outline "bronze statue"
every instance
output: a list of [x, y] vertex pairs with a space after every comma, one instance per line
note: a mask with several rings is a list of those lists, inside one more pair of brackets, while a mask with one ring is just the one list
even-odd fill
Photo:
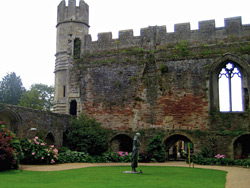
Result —
[[136, 168], [138, 167], [138, 163], [139, 149], [140, 144], [139, 137], [141, 136], [140, 133], [136, 133], [136, 135], [134, 137], [133, 143], [132, 158], [131, 156], [132, 161], [131, 165], [132, 169], [132, 172], [136, 172]]

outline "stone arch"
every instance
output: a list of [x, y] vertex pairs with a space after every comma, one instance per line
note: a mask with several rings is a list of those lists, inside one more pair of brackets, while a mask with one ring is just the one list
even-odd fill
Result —
[[49, 132], [46, 137], [45, 140], [45, 142], [49, 145], [55, 145], [55, 138], [53, 134], [54, 133]]
[[[187, 155], [188, 150], [187, 145], [187, 143], [192, 143], [192, 145], [193, 147], [193, 142], [189, 135], [188, 135], [184, 133], [173, 133], [164, 139], [163, 142], [165, 146], [165, 149], [167, 153], [167, 160], [184, 160], [186, 157], [185, 152]], [[193, 148], [192, 146], [191, 153], [195, 152], [194, 151], [194, 146]]]
[[133, 140], [129, 135], [125, 134], [119, 134], [115, 136], [111, 139], [110, 144], [111, 151], [115, 152], [120, 151], [128, 152], [132, 152], [133, 142]]
[[16, 134], [17, 134], [18, 130], [18, 126], [22, 121], [22, 119], [20, 115], [14, 110], [8, 107], [7, 107], [3, 109], [0, 109], [0, 121], [3, 121], [8, 128]]
[[250, 134], [246, 134], [239, 136], [233, 140], [233, 155], [234, 159], [243, 159], [248, 158], [248, 157], [250, 154]]
[[243, 91], [243, 108], [245, 112], [249, 107], [249, 99], [250, 95], [249, 91], [250, 87], [250, 68], [247, 61], [241, 57], [237, 57], [239, 56], [232, 54], [229, 53], [225, 54], [216, 60], [211, 64], [209, 68], [210, 74], [209, 85], [210, 91], [210, 110], [220, 111], [219, 110], [219, 96], [218, 77], [219, 73], [222, 68], [226, 64], [230, 62], [234, 63], [239, 69], [242, 75], [242, 80], [243, 88], [242, 93]]

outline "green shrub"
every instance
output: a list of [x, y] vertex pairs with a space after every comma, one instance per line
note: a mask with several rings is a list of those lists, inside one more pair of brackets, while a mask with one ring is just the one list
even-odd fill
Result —
[[151, 157], [149, 156], [147, 152], [142, 152], [140, 153], [139, 154], [139, 162], [146, 162], [147, 163], [152, 161]]
[[66, 136], [66, 141], [67, 145], [71, 150], [75, 151], [79, 151], [87, 153], [91, 155], [97, 155], [101, 156], [102, 154], [108, 150], [108, 139], [110, 131], [105, 129], [101, 127], [101, 124], [94, 119], [91, 119], [84, 115], [82, 115], [76, 119], [72, 119], [68, 132]]
[[94, 161], [91, 156], [87, 153], [86, 152], [82, 152], [72, 151], [68, 150], [68, 151], [61, 153], [58, 154], [58, 162], [61, 163], [68, 163], [85, 162], [90, 162], [88, 163], [94, 162]]
[[101, 163], [112, 162], [130, 162], [131, 160], [131, 153], [119, 151], [120, 152], [107, 152], [102, 155], [98, 156], [91, 156], [87, 153], [86, 152], [82, 152], [72, 151], [68, 150], [68, 151], [61, 153], [58, 154], [58, 162], [61, 163], [85, 163], [83, 162], [90, 163], [96, 163], [103, 162]]
[[158, 162], [163, 162], [165, 161], [166, 153], [166, 152], [162, 143], [162, 139], [161, 139], [160, 135], [157, 135], [155, 136], [151, 139], [148, 141], [147, 145], [147, 149], [146, 149], [149, 156], [150, 156], [150, 160], [154, 159]]
[[0, 170], [5, 170], [15, 168], [13, 169], [17, 169], [19, 164], [19, 159], [21, 158], [22, 154], [20, 147], [20, 144], [14, 133], [9, 130], [4, 126], [6, 125], [1, 125], [0, 130]]
[[57, 161], [57, 157], [58, 151], [53, 145], [49, 146], [42, 140], [37, 137], [33, 138], [35, 139], [29, 140], [27, 138], [23, 138], [21, 141], [21, 144], [22, 150], [24, 154], [24, 158], [22, 159], [22, 163], [27, 164], [53, 164]]
[[70, 150], [68, 147], [64, 146], [62, 148], [61, 146], [58, 150], [58, 153], [62, 153], [66, 152]]
[[[208, 158], [204, 157], [200, 154], [196, 155], [198, 156], [191, 156], [191, 162], [193, 162], [197, 164], [204, 165], [223, 165], [230, 166], [235, 165], [249, 167], [250, 165], [250, 159], [241, 159], [235, 160], [223, 157]], [[186, 162], [188, 162], [188, 159], [186, 159]], [[217, 157], [219, 155], [218, 153]]]
[[133, 154], [126, 152], [120, 151], [118, 152], [108, 152], [104, 154], [104, 155], [107, 160], [107, 161], [112, 162], [131, 162], [131, 155]]

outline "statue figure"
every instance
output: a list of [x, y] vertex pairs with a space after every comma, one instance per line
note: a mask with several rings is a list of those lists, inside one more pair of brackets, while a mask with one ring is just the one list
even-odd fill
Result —
[[138, 165], [138, 161], [139, 149], [140, 144], [139, 137], [141, 136], [140, 133], [136, 133], [134, 137], [133, 143], [132, 158], [131, 156], [132, 161], [131, 165], [132, 169], [132, 172], [136, 172], [136, 169]]

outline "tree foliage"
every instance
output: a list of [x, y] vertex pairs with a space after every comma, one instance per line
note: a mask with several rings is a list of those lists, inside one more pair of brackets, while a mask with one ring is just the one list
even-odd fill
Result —
[[43, 108], [43, 102], [40, 97], [39, 93], [36, 89], [32, 89], [27, 91], [22, 95], [22, 96], [20, 100], [18, 105], [20, 106], [36, 109], [42, 110]]
[[15, 105], [17, 105], [23, 93], [24, 91], [25, 93], [25, 88], [24, 88], [20, 77], [15, 74], [17, 73], [11, 72], [13, 73], [8, 73], [4, 78], [3, 76], [2, 81], [0, 81], [0, 103], [10, 104]]
[[67, 146], [72, 150], [90, 153], [90, 155], [100, 155], [108, 150], [108, 139], [110, 131], [105, 129], [101, 127], [101, 123], [98, 122], [94, 119], [89, 119], [86, 115], [82, 115], [76, 119], [74, 118], [71, 123], [67, 134], [67, 140], [66, 138]]
[[25, 92], [22, 96], [19, 103], [19, 106], [22, 106], [31, 108], [35, 109], [44, 110], [48, 111], [52, 109], [53, 105], [54, 95], [54, 87], [43, 84], [33, 84], [31, 87], [31, 89]]

